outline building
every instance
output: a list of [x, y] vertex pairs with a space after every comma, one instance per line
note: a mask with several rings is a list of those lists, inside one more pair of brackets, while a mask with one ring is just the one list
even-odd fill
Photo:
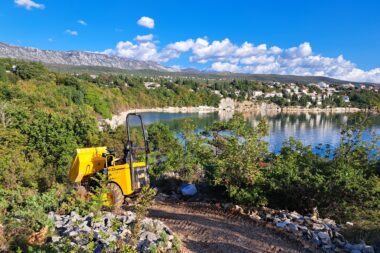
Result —
[[144, 82], [144, 86], [148, 89], [155, 89], [160, 87], [162, 86], [158, 83], [152, 82]]
[[319, 82], [317, 85], [319, 88], [324, 89], [329, 87], [329, 85], [324, 82]]
[[343, 83], [342, 88], [347, 89], [351, 89], [356, 88], [354, 87], [356, 86], [351, 83], [347, 83], [349, 84], [344, 84]]

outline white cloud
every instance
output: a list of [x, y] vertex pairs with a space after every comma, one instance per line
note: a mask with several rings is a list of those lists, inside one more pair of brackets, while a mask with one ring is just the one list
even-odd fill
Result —
[[68, 29], [64, 31], [66, 32], [65, 33], [71, 36], [78, 36], [78, 32], [77, 31], [73, 31], [73, 30]]
[[217, 61], [222, 61], [226, 60], [236, 51], [237, 47], [231, 43], [230, 39], [225, 39], [221, 41], [214, 41], [210, 44], [206, 39], [198, 38], [193, 45], [192, 50], [193, 56], [191, 57], [191, 61], [195, 61], [201, 63], [205, 63], [210, 60]]
[[83, 26], [87, 26], [87, 22], [83, 20], [78, 20], [77, 22], [81, 25]]
[[145, 61], [153, 61], [157, 62], [160, 61], [159, 56], [157, 51], [157, 47], [154, 43], [149, 41], [135, 44], [133, 42], [127, 41], [120, 41], [116, 46], [115, 50], [111, 49], [106, 49], [103, 53], [116, 55], [122, 57]]
[[145, 35], [137, 35], [135, 38], [136, 41], [151, 41], [153, 38], [154, 37], [153, 34], [149, 34]]
[[153, 29], [155, 25], [155, 21], [152, 18], [144, 16], [140, 18], [137, 22], [138, 25], [151, 29]]
[[35, 2], [31, 0], [15, 0], [14, 3], [18, 6], [25, 8], [28, 10], [30, 10], [34, 8], [39, 9], [43, 9], [46, 7], [42, 4], [40, 4]]
[[185, 52], [190, 50], [194, 45], [194, 40], [190, 39], [189, 39], [185, 41], [180, 41], [173, 43], [170, 44], [166, 46], [166, 49], [174, 50], [180, 52]]
[[288, 57], [293, 58], [302, 57], [306, 57], [312, 54], [312, 50], [310, 44], [311, 43], [305, 42], [296, 47], [293, 47], [285, 50], [285, 53]]
[[281, 54], [283, 50], [280, 48], [276, 46], [272, 46], [270, 49], [271, 53], [275, 54], [276, 55]]
[[345, 80], [356, 81], [380, 82], [380, 67], [366, 71], [359, 68], [353, 63], [345, 58], [341, 55], [335, 58], [322, 56], [313, 52], [311, 45], [307, 42], [302, 43], [298, 46], [287, 48], [281, 48], [277, 46], [273, 46], [269, 47], [265, 44], [254, 45], [253, 43], [245, 42], [240, 45], [235, 44], [228, 39], [210, 41], [206, 38], [197, 38], [174, 42], [161, 47], [158, 44], [151, 41], [139, 41], [135, 44], [129, 41], [119, 42], [114, 50], [104, 51], [108, 53], [140, 60], [146, 60], [158, 62], [166, 62], [180, 57], [187, 53], [190, 62], [196, 62], [200, 64], [207, 64], [211, 70], [220, 71], [265, 74], [309, 75], [326, 76]]
[[53, 38], [48, 38], [48, 42], [54, 42]]
[[258, 64], [262, 65], [263, 64], [267, 64], [275, 62], [275, 57], [273, 56], [262, 55], [256, 56], [254, 55], [249, 57], [243, 58], [240, 61], [240, 63], [249, 65]]
[[191, 39], [189, 39], [185, 41], [180, 41], [173, 43], [167, 45], [164, 49], [160, 51], [159, 56], [160, 61], [162, 62], [166, 62], [172, 59], [178, 58], [184, 53], [188, 51], [194, 46], [194, 41]]
[[241, 70], [241, 69], [238, 65], [225, 62], [216, 62], [211, 65], [212, 70], [214, 70], [220, 72], [240, 72]]

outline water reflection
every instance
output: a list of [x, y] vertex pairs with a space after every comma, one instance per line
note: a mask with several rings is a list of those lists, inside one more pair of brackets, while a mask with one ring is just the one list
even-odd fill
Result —
[[[297, 113], [285, 114], [256, 112], [258, 113], [246, 113], [242, 115], [253, 125], [257, 125], [261, 119], [266, 119], [269, 126], [269, 136], [266, 138], [269, 143], [271, 151], [277, 152], [281, 149], [282, 143], [292, 137], [302, 141], [305, 145], [309, 145], [315, 147], [322, 143], [331, 145], [336, 148], [340, 141], [340, 135], [341, 129], [349, 123], [349, 114], [319, 113]], [[152, 112], [142, 113], [145, 124], [149, 124], [160, 121], [168, 125], [172, 130], [179, 130], [183, 125], [184, 119], [191, 118], [198, 128], [204, 128], [212, 124], [214, 121], [221, 120], [225, 121], [233, 117], [233, 112], [229, 111], [221, 111], [217, 112], [204, 114], [192, 113], [162, 113]], [[365, 140], [369, 140], [373, 137], [369, 134], [373, 131], [380, 135], [380, 115], [371, 115], [372, 124], [363, 135]], [[313, 150], [317, 153], [317, 148]]]

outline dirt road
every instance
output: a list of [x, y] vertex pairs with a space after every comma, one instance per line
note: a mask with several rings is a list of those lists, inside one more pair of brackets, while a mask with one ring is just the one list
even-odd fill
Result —
[[150, 212], [150, 216], [158, 219], [162, 221], [167, 225], [181, 238], [183, 246], [183, 252], [229, 252], [236, 253], [240, 252], [244, 253], [263, 252], [269, 253], [276, 252], [311, 252], [307, 250], [298, 242], [288, 238], [281, 233], [277, 233], [273, 229], [267, 228], [259, 224], [247, 217], [237, 214], [224, 212], [221, 208], [216, 207], [203, 203], [180, 202], [180, 203], [161, 201], [156, 203]]

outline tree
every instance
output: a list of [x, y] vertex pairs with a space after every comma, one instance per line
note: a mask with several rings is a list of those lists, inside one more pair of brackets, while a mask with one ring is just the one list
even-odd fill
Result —
[[67, 167], [72, 158], [72, 155], [78, 145], [73, 126], [73, 120], [68, 117], [63, 117], [57, 114], [53, 113], [37, 112], [34, 119], [29, 125], [25, 127], [24, 132], [28, 137], [28, 148], [29, 152], [37, 152], [44, 162], [44, 166], [41, 168], [35, 168], [42, 170], [47, 174], [51, 173], [60, 181], [66, 180]]

